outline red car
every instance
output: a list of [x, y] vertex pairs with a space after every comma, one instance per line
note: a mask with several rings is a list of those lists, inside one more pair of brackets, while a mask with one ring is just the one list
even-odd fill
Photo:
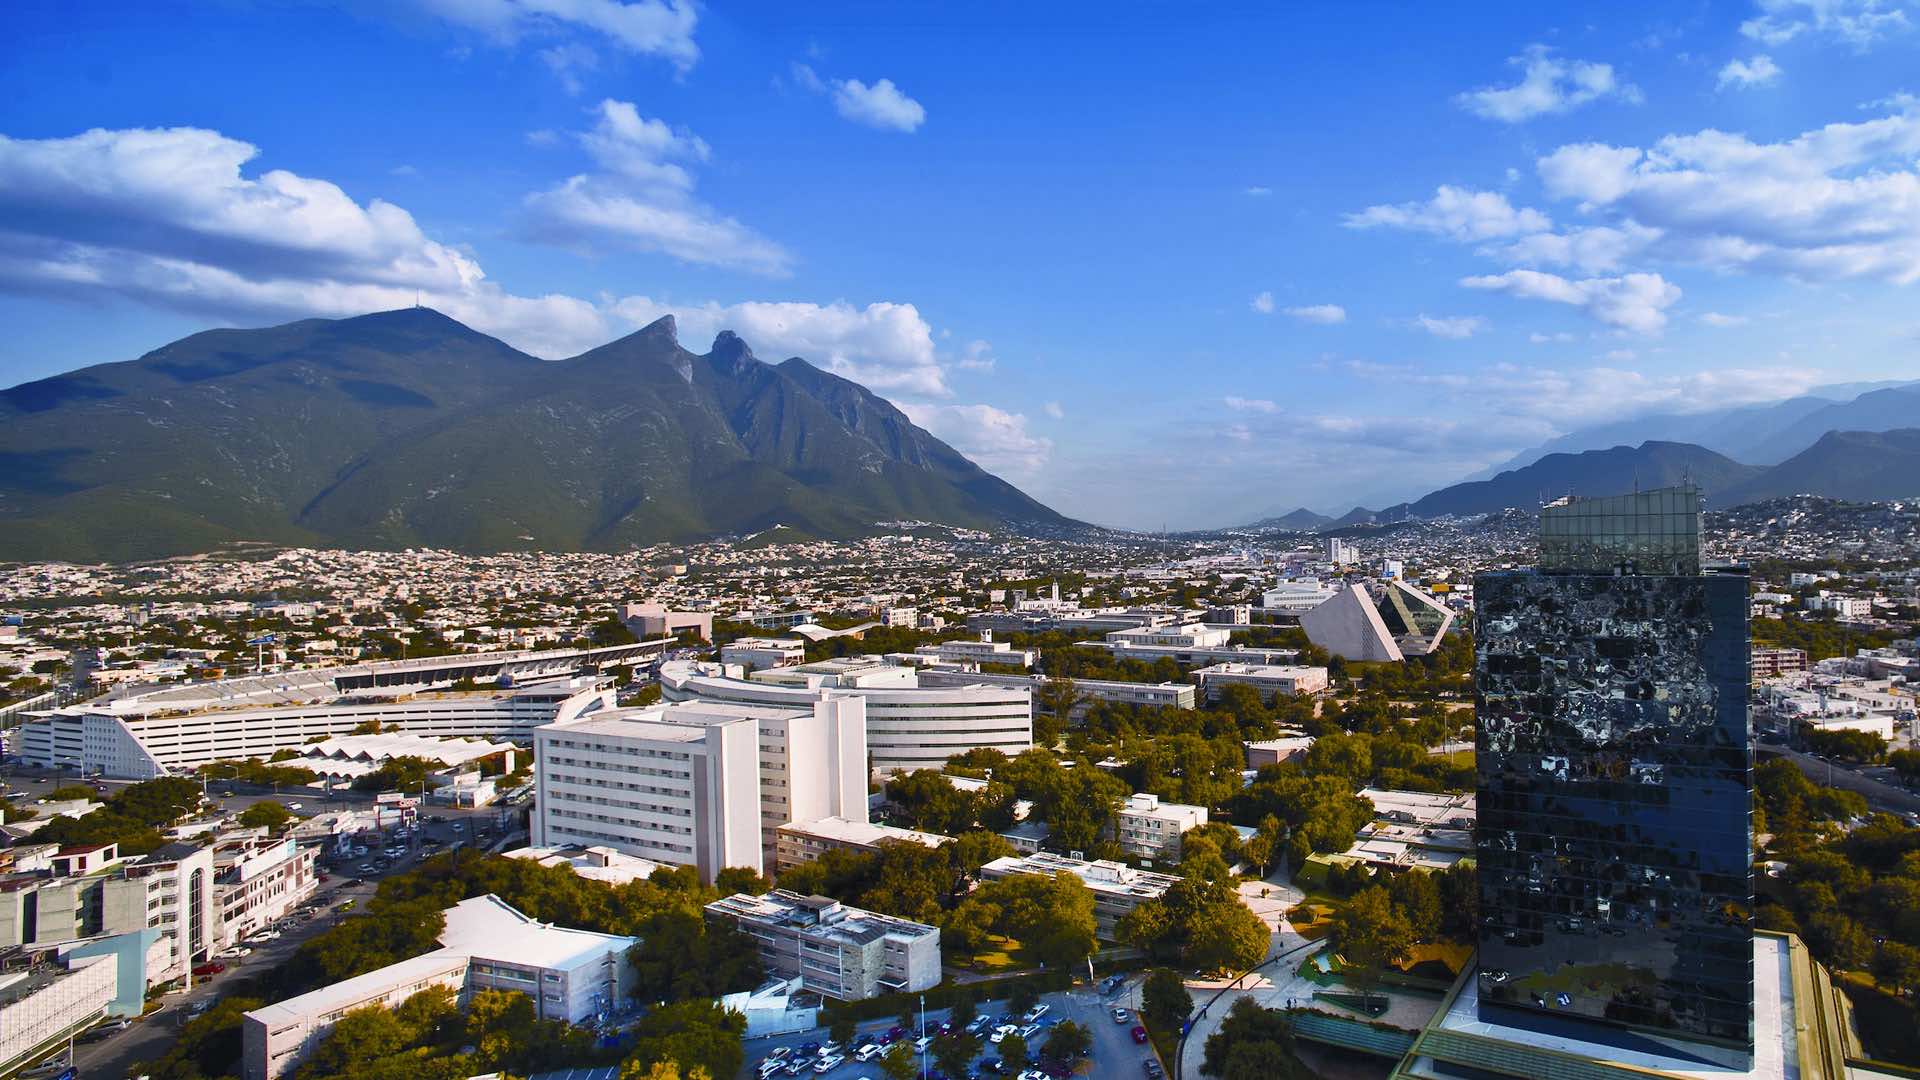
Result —
[[1133, 1040], [1136, 1044], [1145, 1044], [1148, 1040], [1148, 1034], [1144, 1027], [1136, 1025], [1132, 1028], [1130, 1033]]
[[226, 970], [226, 964], [216, 961], [197, 966], [192, 969], [192, 974], [197, 977], [209, 977], [220, 974]]

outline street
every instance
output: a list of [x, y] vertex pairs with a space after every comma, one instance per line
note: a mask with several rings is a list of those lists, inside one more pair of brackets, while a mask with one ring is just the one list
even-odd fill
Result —
[[1781, 756], [1793, 762], [1815, 783], [1856, 792], [1864, 796], [1872, 809], [1902, 815], [1920, 813], [1920, 796], [1893, 783], [1881, 780], [1876, 776], [1893, 777], [1892, 769], [1881, 766], [1857, 770], [1779, 745], [1767, 745], [1761, 753]]

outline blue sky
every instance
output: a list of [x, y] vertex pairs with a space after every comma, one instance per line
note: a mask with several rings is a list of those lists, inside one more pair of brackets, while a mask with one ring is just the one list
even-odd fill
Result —
[[427, 303], [543, 357], [566, 357], [673, 311], [691, 348], [732, 327], [769, 361], [796, 354], [865, 382], [969, 454], [1067, 514], [1144, 529], [1225, 524], [1303, 504], [1329, 512], [1416, 496], [1586, 423], [1786, 397], [1824, 383], [1920, 375], [1920, 5], [1896, 0], [1760, 0], [1704, 5], [1317, 6], [672, 4], [650, 0], [415, 0], [157, 5], [15, 1], [0, 16], [0, 384], [131, 356], [196, 330]]

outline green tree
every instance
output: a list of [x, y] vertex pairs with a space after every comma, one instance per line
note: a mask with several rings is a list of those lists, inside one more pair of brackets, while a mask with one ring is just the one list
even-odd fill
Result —
[[283, 826], [295, 816], [282, 804], [276, 801], [263, 801], [251, 805], [238, 816], [237, 823], [243, 827], [275, 830]]
[[956, 1026], [956, 1031], [937, 1038], [932, 1048], [934, 1061], [948, 1077], [963, 1077], [967, 1075], [969, 1065], [979, 1053], [982, 1045], [978, 1037]]
[[710, 998], [755, 987], [764, 973], [755, 941], [729, 922], [707, 920], [699, 909], [690, 904], [664, 907], [640, 919], [633, 931], [639, 940], [628, 950], [629, 963], [634, 972], [633, 993], [641, 1001], [677, 1001], [692, 998]]
[[974, 1020], [978, 1014], [974, 995], [963, 985], [953, 995], [950, 1002], [948, 1019], [956, 1029], [964, 1028]]
[[1092, 1050], [1092, 1035], [1088, 1029], [1073, 1021], [1061, 1021], [1049, 1031], [1042, 1053], [1043, 1057], [1057, 1061], [1069, 1062]]
[[1041, 997], [1038, 988], [1031, 980], [1022, 979], [1012, 986], [1006, 1000], [1009, 1011], [1015, 1014], [1024, 1014], [1035, 1006]]
[[268, 1003], [258, 998], [235, 995], [218, 999], [208, 1011], [186, 1023], [173, 1043], [149, 1070], [152, 1080], [206, 1080], [227, 1075], [231, 1065], [238, 1061], [242, 1053], [243, 1017], [246, 1012], [262, 1007]]
[[1387, 890], [1379, 886], [1371, 886], [1356, 893], [1334, 915], [1328, 937], [1331, 948], [1345, 961], [1353, 982], [1366, 994], [1377, 984], [1387, 966], [1404, 958], [1414, 945], [1414, 932], [1405, 917], [1395, 910]]
[[98, 797], [95, 789], [83, 784], [68, 784], [55, 789], [46, 796], [48, 800], [57, 802], [74, 800], [95, 801]]
[[1178, 1032], [1193, 1008], [1193, 1000], [1178, 971], [1163, 967], [1151, 970], [1143, 983], [1141, 1012], [1148, 1022], [1158, 1031]]
[[912, 1080], [919, 1075], [920, 1069], [917, 1055], [914, 1051], [911, 1043], [904, 1040], [892, 1044], [878, 1060], [882, 1073], [891, 1080]]
[[671, 1003], [649, 1010], [634, 1028], [635, 1042], [627, 1061], [649, 1065], [661, 1062], [676, 1063], [682, 1070], [703, 1069], [712, 1077], [733, 1077], [739, 1073], [745, 1060], [741, 1039], [745, 1029], [745, 1020], [740, 1014], [724, 1009], [711, 1000], [691, 1000]]
[[1200, 1072], [1227, 1080], [1312, 1080], [1314, 1074], [1302, 1065], [1295, 1054], [1291, 1023], [1284, 1013], [1259, 1007], [1251, 998], [1241, 998], [1235, 1002], [1214, 1033], [1206, 1040]]
[[1008, 1033], [1002, 1040], [998, 1048], [1000, 1056], [1006, 1066], [1006, 1071], [1011, 1074], [1024, 1067], [1028, 1060], [1028, 1050], [1025, 1039], [1017, 1033]]
[[829, 1027], [829, 1036], [831, 1040], [844, 1046], [850, 1046], [855, 1035], [857, 1026], [854, 1018], [851, 1014], [842, 1012], [835, 1016]]
[[1895, 771], [1903, 785], [1911, 788], [1920, 777], [1920, 750], [1903, 749], [1893, 751], [1887, 755], [1887, 762]]
[[1242, 971], [1250, 969], [1264, 959], [1271, 941], [1271, 930], [1241, 902], [1235, 898], [1207, 906], [1195, 912], [1187, 923], [1186, 963], [1194, 969], [1207, 972]]

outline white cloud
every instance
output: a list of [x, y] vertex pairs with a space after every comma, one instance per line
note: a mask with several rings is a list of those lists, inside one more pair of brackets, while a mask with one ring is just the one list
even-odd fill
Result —
[[377, 198], [361, 205], [332, 183], [277, 169], [246, 177], [241, 167], [258, 155], [258, 148], [208, 129], [93, 130], [67, 138], [17, 140], [0, 136], [0, 217], [11, 223], [0, 235], [0, 288], [80, 297], [119, 296], [166, 309], [225, 318], [343, 316], [410, 306], [416, 299], [539, 356], [565, 356], [606, 340], [606, 321], [594, 304], [562, 295], [527, 297], [510, 294], [488, 280], [472, 254], [428, 238], [406, 210]]
[[1863, 50], [1883, 37], [1909, 28], [1910, 23], [1905, 13], [1903, 0], [1758, 0], [1759, 15], [1742, 23], [1740, 29], [1744, 36], [1776, 47], [1807, 33], [1826, 36]]
[[681, 337], [692, 346], [708, 340], [722, 329], [733, 329], [759, 355], [773, 361], [795, 355], [877, 391], [901, 391], [940, 397], [951, 393], [933, 343], [932, 329], [912, 303], [878, 302], [861, 308], [842, 301], [824, 305], [806, 302], [762, 302], [677, 304], [644, 296], [627, 296], [612, 303], [610, 313], [638, 327], [667, 314], [674, 314]]
[[931, 404], [896, 402], [897, 406], [916, 424], [926, 429], [990, 472], [1008, 477], [1029, 478], [1046, 464], [1053, 450], [1053, 441], [1027, 431], [1027, 418], [1024, 414], [1012, 413], [984, 404]]
[[676, 131], [660, 120], [641, 117], [633, 104], [609, 99], [597, 105], [595, 127], [576, 138], [603, 171], [576, 175], [549, 189], [529, 194], [524, 201], [527, 216], [523, 231], [531, 239], [593, 254], [607, 246], [665, 254], [686, 263], [727, 267], [776, 276], [787, 275], [793, 258], [779, 244], [693, 198], [694, 178], [682, 162], [705, 161], [711, 152], [705, 142], [687, 131]]
[[1345, 224], [1353, 228], [1391, 227], [1423, 232], [1462, 242], [1475, 242], [1512, 237], [1551, 230], [1550, 218], [1536, 210], [1514, 207], [1503, 194], [1441, 185], [1431, 200], [1393, 205], [1376, 205], [1346, 217]]
[[1547, 46], [1535, 45], [1508, 61], [1525, 72], [1520, 82], [1508, 87], [1488, 87], [1456, 95], [1455, 103], [1481, 117], [1513, 124], [1542, 115], [1564, 112], [1607, 96], [1634, 103], [1642, 99], [1636, 87], [1618, 80], [1610, 64], [1560, 59]]
[[823, 79], [807, 64], [796, 63], [790, 66], [796, 83], [811, 92], [830, 95], [839, 114], [847, 120], [880, 129], [912, 133], [925, 122], [926, 110], [919, 102], [906, 95], [889, 79], [883, 78], [870, 85], [856, 79]]
[[1224, 403], [1230, 410], [1242, 412], [1251, 412], [1271, 414], [1278, 412], [1278, 405], [1274, 401], [1266, 399], [1252, 399], [1235, 396], [1228, 396], [1223, 399]]
[[1273, 190], [1271, 187], [1255, 185], [1245, 188], [1244, 193], [1249, 196], [1256, 197], [1265, 197], [1273, 194]]
[[538, 56], [560, 82], [564, 91], [571, 96], [578, 96], [584, 87], [579, 74], [598, 70], [598, 55], [593, 49], [577, 42], [568, 42], [538, 51]]
[[1750, 320], [1745, 316], [1729, 315], [1716, 312], [1705, 312], [1699, 318], [1702, 323], [1718, 328], [1728, 328], [1747, 324]]
[[1690, 372], [1648, 372], [1616, 366], [1636, 358], [1630, 349], [1608, 352], [1607, 363], [1585, 368], [1561, 369], [1501, 363], [1468, 372], [1435, 373], [1416, 366], [1352, 362], [1346, 366], [1359, 378], [1387, 383], [1430, 386], [1469, 405], [1493, 409], [1492, 427], [1541, 430], [1546, 438], [1576, 427], [1655, 412], [1688, 413], [1784, 399], [1801, 393], [1820, 382], [1820, 371], [1790, 367], [1713, 369]]
[[1717, 88], [1724, 89], [1729, 87], [1746, 88], [1771, 84], [1783, 73], [1769, 56], [1760, 54], [1747, 61], [1733, 59], [1720, 69], [1717, 78]]
[[1834, 123], [1781, 142], [1755, 143], [1744, 136], [1712, 130], [1664, 137], [1648, 149], [1590, 144], [1565, 145], [1538, 160], [1539, 173], [1550, 196], [1579, 200], [1583, 211], [1612, 218], [1622, 228], [1643, 229], [1647, 253], [1666, 260], [1724, 270], [1755, 270], [1825, 280], [1864, 276], [1906, 284], [1920, 278], [1920, 114], [1887, 116], [1857, 123]]
[[1534, 344], [1569, 343], [1576, 340], [1576, 335], [1568, 332], [1561, 332], [1550, 334], [1534, 332], [1529, 334], [1529, 341]]
[[1483, 248], [1481, 252], [1520, 265], [1572, 266], [1589, 273], [1617, 271], [1629, 260], [1641, 254], [1660, 237], [1661, 232], [1627, 220], [1618, 227], [1602, 226], [1570, 228], [1561, 233], [1543, 232], [1521, 237], [1509, 243]]
[[1250, 307], [1256, 312], [1263, 314], [1271, 314], [1275, 309], [1275, 301], [1270, 291], [1263, 291], [1254, 297], [1250, 302]]
[[1598, 322], [1619, 329], [1647, 335], [1658, 335], [1668, 321], [1664, 310], [1680, 300], [1681, 290], [1656, 274], [1636, 273], [1615, 277], [1572, 280], [1552, 274], [1524, 269], [1493, 275], [1466, 277], [1459, 283], [1465, 287], [1503, 292], [1521, 299], [1543, 300], [1575, 306]]
[[1333, 304], [1319, 304], [1285, 308], [1284, 313], [1300, 321], [1328, 325], [1346, 322], [1347, 314], [1343, 307]]
[[1244, 443], [1251, 442], [1254, 436], [1250, 427], [1244, 424], [1233, 424], [1224, 429], [1223, 434], [1228, 438], [1234, 441]]
[[528, 35], [545, 36], [583, 30], [598, 34], [623, 50], [665, 58], [682, 71], [690, 69], [700, 56], [693, 38], [698, 18], [698, 6], [690, 0], [420, 0], [423, 6], [448, 20], [483, 32], [500, 41], [510, 43]]
[[1046, 415], [1053, 419], [1058, 420], [1064, 419], [1066, 414], [1064, 409], [1060, 402], [1056, 401], [1048, 401], [1043, 406], [1043, 410]]
[[991, 344], [984, 340], [974, 340], [967, 343], [959, 357], [953, 360], [952, 365], [955, 369], [990, 372], [994, 370], [998, 362], [991, 352]]
[[1487, 328], [1488, 322], [1483, 316], [1432, 317], [1423, 313], [1415, 317], [1412, 324], [1436, 337], [1455, 340], [1466, 339]]

